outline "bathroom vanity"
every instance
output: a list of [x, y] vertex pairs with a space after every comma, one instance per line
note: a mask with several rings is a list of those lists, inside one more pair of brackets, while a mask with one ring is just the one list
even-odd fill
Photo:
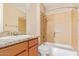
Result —
[[[38, 54], [38, 37], [31, 37], [33, 36], [26, 38], [22, 39], [21, 37], [21, 40], [17, 40], [13, 42], [15, 43], [11, 43], [9, 40], [9, 43], [6, 43], [1, 46], [0, 45], [0, 56], [37, 56]], [[19, 37], [20, 37], [20, 36], [19, 35]], [[18, 41], [18, 42], [17, 43], [17, 41]], [[1, 42], [0, 44], [1, 45]]]

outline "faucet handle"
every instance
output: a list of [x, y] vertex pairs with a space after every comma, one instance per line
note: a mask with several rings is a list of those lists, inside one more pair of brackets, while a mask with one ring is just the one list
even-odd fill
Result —
[[54, 37], [55, 39], [56, 32], [54, 32]]

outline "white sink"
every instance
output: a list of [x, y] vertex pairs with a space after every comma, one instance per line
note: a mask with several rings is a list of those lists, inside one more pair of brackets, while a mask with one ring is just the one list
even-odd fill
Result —
[[5, 47], [5, 46], [17, 43], [27, 40], [30, 38], [34, 37], [34, 35], [18, 35], [16, 36], [10, 36], [0, 37], [0, 47]]
[[15, 36], [10, 36], [0, 37], [0, 44], [7, 43], [9, 43], [21, 41], [28, 40], [28, 38], [30, 38], [34, 36], [32, 35], [19, 35]]
[[14, 41], [14, 39], [0, 39], [0, 42], [10, 42]]
[[13, 36], [6, 36], [4, 37], [0, 37], [0, 39], [13, 39], [15, 37]]
[[17, 37], [19, 37], [22, 38], [20, 37], [24, 38], [28, 38], [34, 36], [32, 35], [17, 35]]
[[18, 35], [13, 38], [19, 40], [23, 39], [27, 39], [33, 37], [32, 35]]

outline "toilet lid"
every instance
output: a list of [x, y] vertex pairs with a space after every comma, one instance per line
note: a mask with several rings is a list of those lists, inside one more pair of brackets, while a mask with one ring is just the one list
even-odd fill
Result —
[[40, 45], [38, 48], [38, 49], [46, 51], [50, 50], [50, 47], [45, 45]]

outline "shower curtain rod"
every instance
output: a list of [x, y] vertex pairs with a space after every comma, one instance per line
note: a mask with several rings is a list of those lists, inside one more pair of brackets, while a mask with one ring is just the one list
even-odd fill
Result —
[[57, 8], [49, 10], [48, 11], [60, 9], [67, 8], [73, 8], [78, 9], [79, 7], [59, 7], [61, 8]]

